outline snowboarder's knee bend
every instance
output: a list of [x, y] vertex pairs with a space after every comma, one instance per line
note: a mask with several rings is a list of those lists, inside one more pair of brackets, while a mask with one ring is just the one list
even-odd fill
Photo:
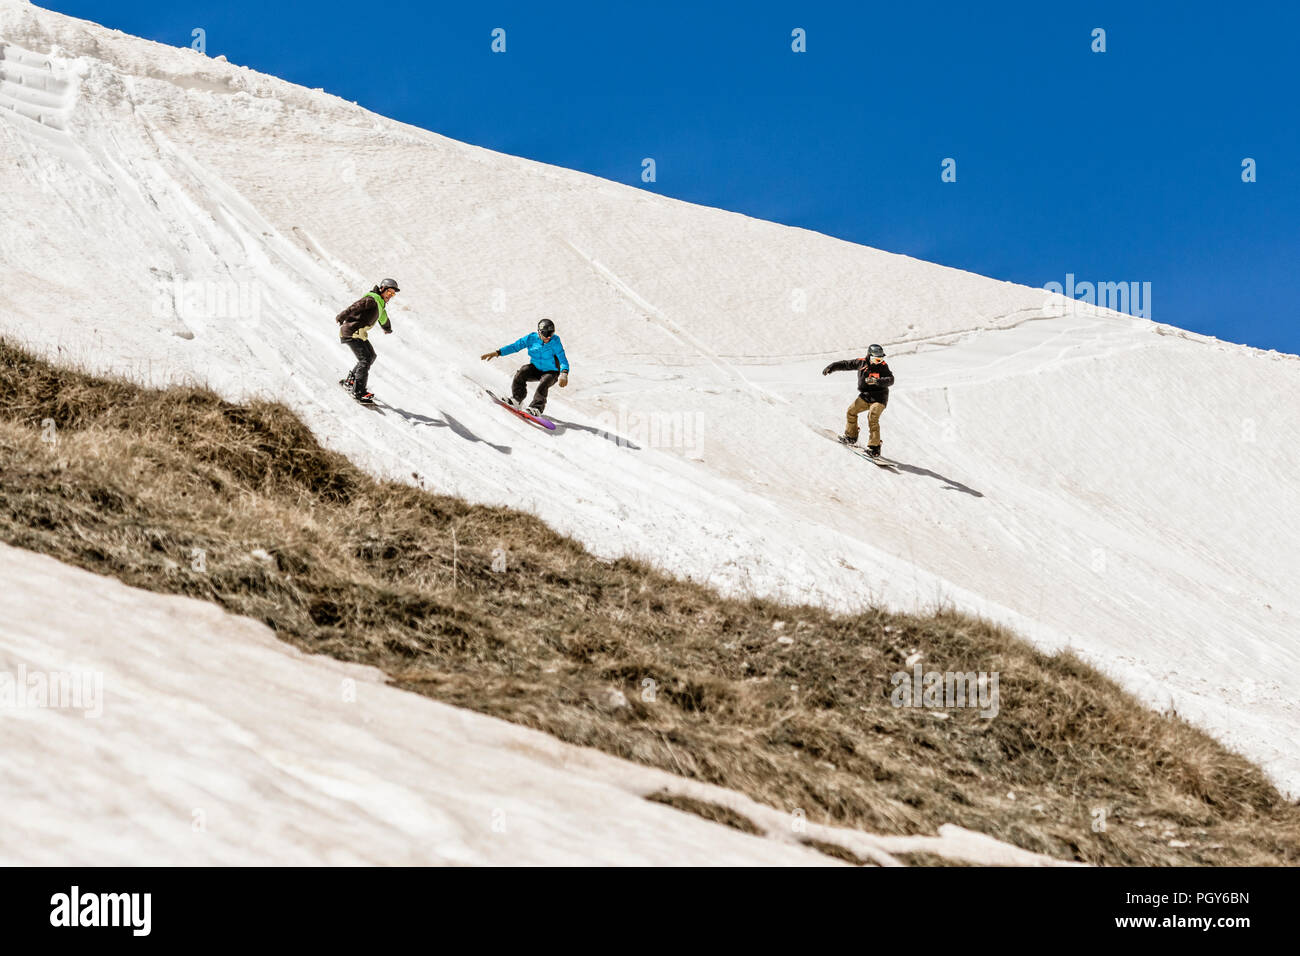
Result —
[[846, 422], [845, 435], [850, 438], [856, 439], [859, 433], [859, 429], [858, 418], [861, 413], [868, 410], [870, 407], [859, 395], [849, 407], [846, 414]]
[[527, 384], [533, 377], [531, 373], [534, 371], [534, 367], [529, 363], [519, 368], [512, 381], [512, 396], [516, 402], [521, 402], [525, 397], [527, 390]]
[[369, 368], [374, 362], [376, 358], [376, 352], [368, 341], [356, 339], [346, 339], [342, 341], [353, 353], [359, 367]]

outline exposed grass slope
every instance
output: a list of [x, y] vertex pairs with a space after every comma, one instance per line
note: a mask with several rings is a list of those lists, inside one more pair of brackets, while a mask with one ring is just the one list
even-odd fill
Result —
[[[1153, 713], [1075, 657], [1042, 655], [1004, 629], [953, 612], [920, 617], [874, 611], [851, 616], [757, 600], [733, 600], [633, 561], [602, 562], [532, 517], [374, 479], [325, 449], [283, 405], [233, 405], [201, 387], [153, 390], [60, 368], [0, 341], [0, 539], [142, 588], [203, 598], [264, 622], [294, 646], [380, 667], [400, 686], [654, 766], [731, 788], [811, 820], [892, 833], [930, 833], [948, 821], [1057, 857], [1109, 864], [1300, 863], [1300, 808], [1282, 798], [1259, 769], [1175, 716]], [[999, 672], [1000, 713], [986, 720], [971, 709], [929, 710], [891, 706], [891, 678], [917, 651], [926, 670]]]

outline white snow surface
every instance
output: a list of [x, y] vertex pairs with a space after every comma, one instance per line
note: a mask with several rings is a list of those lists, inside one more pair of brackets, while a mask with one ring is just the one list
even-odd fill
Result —
[[[4, 745], [0, 750], [0, 865], [293, 865], [420, 864], [819, 865], [836, 861], [799, 843], [805, 837], [831, 842], [882, 865], [901, 865], [895, 854], [920, 851], [989, 864], [1056, 865], [1056, 861], [948, 824], [935, 836], [881, 836], [805, 823], [795, 813], [757, 805], [743, 796], [560, 742], [551, 736], [388, 687], [380, 671], [292, 649], [262, 625], [193, 599], [151, 593], [1, 544], [0, 675]], [[750, 835], [643, 798], [662, 791], [721, 804], [749, 817], [767, 835]], [[55, 702], [40, 686], [68, 688]]]
[[[293, 407], [324, 442], [373, 472], [469, 499], [530, 510], [601, 555], [633, 555], [725, 590], [850, 609], [877, 603], [905, 611], [953, 605], [1010, 625], [1045, 650], [1070, 647], [1157, 708], [1172, 708], [1259, 763], [1288, 794], [1300, 794], [1300, 600], [1295, 585], [1300, 567], [1300, 361], [1103, 310], [1062, 309], [1058, 296], [465, 145], [254, 71], [7, 0], [0, 0], [0, 332], [54, 357], [156, 384], [199, 379], [231, 397], [273, 397]], [[479, 385], [503, 391], [519, 355], [484, 366], [477, 356], [531, 330], [540, 316], [554, 317], [573, 367], [571, 387], [551, 391], [557, 433], [538, 433], [484, 400]], [[868, 465], [812, 430], [840, 427], [855, 390], [851, 374], [819, 375], [827, 361], [862, 354], [871, 340], [885, 344], [898, 380], [883, 422], [886, 455], [905, 464], [897, 475]], [[403, 286], [391, 309], [396, 335], [372, 335], [380, 355], [370, 385], [390, 409], [359, 410], [334, 383], [351, 363], [332, 316], [388, 274]]]

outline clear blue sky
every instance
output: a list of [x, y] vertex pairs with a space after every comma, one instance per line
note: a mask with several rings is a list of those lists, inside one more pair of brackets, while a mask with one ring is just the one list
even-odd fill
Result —
[[[491, 2], [243, 0], [40, 0], [50, 8], [172, 45], [189, 46], [193, 27], [207, 30], [207, 53], [356, 101], [369, 109], [470, 143], [571, 168], [659, 192], [1030, 285], [1078, 280], [1152, 282], [1152, 318], [1259, 347], [1300, 353], [1300, 312], [1295, 289], [1300, 260], [1300, 103], [1300, 3], [1167, 2], [767, 2]], [[943, 158], [957, 159], [957, 183], [940, 182]], [[507, 53], [491, 53], [491, 30], [506, 29]], [[791, 52], [791, 30], [807, 30], [807, 53]], [[657, 183], [641, 183], [642, 158], [657, 162]], [[1244, 157], [1256, 159], [1258, 182], [1240, 180]], [[1107, 53], [1090, 51], [1095, 27], [1106, 29]]]

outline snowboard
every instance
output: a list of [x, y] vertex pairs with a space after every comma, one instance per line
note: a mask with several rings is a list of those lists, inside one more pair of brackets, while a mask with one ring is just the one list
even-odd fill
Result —
[[844, 443], [839, 440], [839, 434], [824, 428], [814, 427], [814, 431], [842, 446], [858, 457], [870, 462], [886, 470], [897, 472], [896, 463], [888, 459], [878, 456], [874, 457], [868, 454], [865, 448]]
[[368, 401], [364, 401], [355, 397], [352, 393], [352, 386], [344, 380], [340, 380], [339, 384], [357, 404], [363, 407], [378, 410], [379, 406], [378, 402], [373, 399]]
[[552, 431], [556, 430], [556, 425], [546, 418], [534, 415], [522, 409], [510, 404], [490, 391], [485, 389], [489, 397], [497, 404], [513, 414], [527, 421]]

